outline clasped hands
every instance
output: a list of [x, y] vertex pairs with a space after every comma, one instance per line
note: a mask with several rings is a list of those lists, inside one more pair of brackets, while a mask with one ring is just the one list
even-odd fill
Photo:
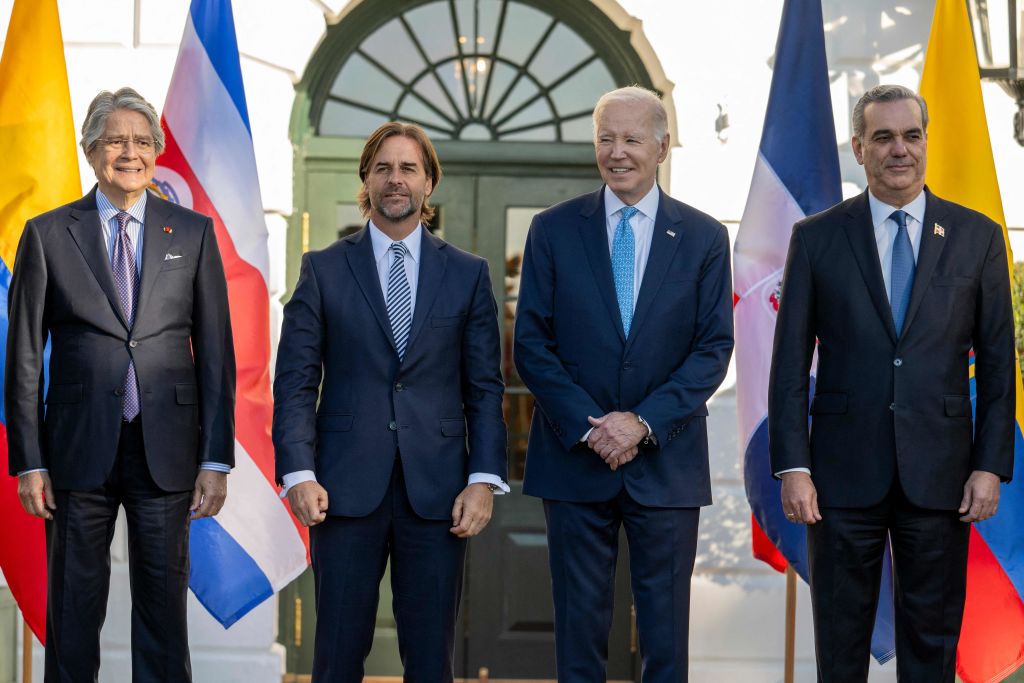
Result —
[[633, 460], [638, 453], [638, 444], [648, 436], [648, 430], [635, 413], [614, 411], [597, 418], [588, 415], [588, 420], [592, 428], [586, 439], [588, 445], [613, 471]]

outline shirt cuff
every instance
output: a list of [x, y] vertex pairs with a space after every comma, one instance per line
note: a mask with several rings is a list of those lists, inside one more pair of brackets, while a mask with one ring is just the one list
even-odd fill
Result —
[[587, 439], [588, 441], [590, 435], [594, 428], [592, 426], [591, 428], [587, 430], [579, 440], [579, 443], [587, 442]]
[[649, 441], [655, 444], [658, 443], [656, 438], [653, 434], [653, 430], [648, 422], [641, 416], [637, 415], [638, 419], [644, 426], [647, 430], [647, 434], [644, 441]]
[[33, 472], [48, 472], [48, 468], [34, 468], [36, 469], [31, 469], [19, 472], [18, 475], [20, 477]]
[[208, 470], [227, 474], [230, 473], [231, 469], [229, 465], [223, 463], [211, 462], [204, 462], [200, 464], [200, 470]]
[[283, 475], [282, 476], [283, 487], [279, 498], [285, 498], [289, 490], [294, 486], [307, 481], [316, 481], [315, 473], [311, 470], [303, 470]]
[[467, 486], [476, 483], [492, 484], [499, 487], [492, 492], [496, 495], [503, 495], [510, 492], [510, 487], [496, 475], [485, 473], [470, 473]]
[[810, 468], [800, 467], [796, 467], [776, 472], [775, 475], [777, 477], [781, 477], [781, 475], [790, 472], [802, 472], [809, 475], [811, 474]]

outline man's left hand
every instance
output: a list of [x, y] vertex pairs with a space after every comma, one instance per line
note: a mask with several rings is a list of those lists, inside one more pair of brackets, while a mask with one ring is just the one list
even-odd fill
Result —
[[196, 479], [190, 509], [192, 520], [216, 515], [222, 507], [225, 501], [227, 493], [227, 473], [211, 470], [201, 469]]
[[449, 531], [460, 538], [468, 538], [478, 534], [485, 528], [491, 518], [493, 506], [493, 499], [494, 495], [485, 483], [474, 483], [468, 485], [458, 496], [455, 501], [452, 512], [453, 527]]
[[588, 445], [596, 453], [614, 470], [632, 460], [637, 454], [637, 446], [647, 435], [647, 429], [639, 420], [635, 413], [614, 411], [598, 419], [588, 415], [588, 421], [593, 427], [587, 439]]
[[969, 523], [983, 521], [995, 515], [997, 510], [1000, 494], [1000, 478], [995, 474], [983, 471], [977, 470], [972, 472], [964, 487], [964, 495], [958, 512], [962, 515], [960, 521]]

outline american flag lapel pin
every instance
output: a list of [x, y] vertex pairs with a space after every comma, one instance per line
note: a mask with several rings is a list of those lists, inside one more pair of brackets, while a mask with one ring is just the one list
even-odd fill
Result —
[[944, 238], [945, 232], [943, 227], [937, 223], [934, 223], [933, 234]]
[[668, 229], [670, 230], [666, 230], [666, 233], [668, 236], [673, 238], [676, 237], [676, 233], [672, 230]]

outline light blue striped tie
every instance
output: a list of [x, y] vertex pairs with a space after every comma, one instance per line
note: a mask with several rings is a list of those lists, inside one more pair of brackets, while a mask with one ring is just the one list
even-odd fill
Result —
[[386, 302], [387, 313], [391, 324], [395, 343], [399, 358], [403, 358], [410, 333], [412, 320], [411, 291], [404, 263], [405, 255], [408, 251], [403, 242], [393, 242], [390, 248], [393, 259], [389, 268], [388, 287]]
[[634, 233], [629, 221], [638, 211], [637, 207], [627, 206], [620, 210], [620, 218], [613, 239], [611, 257], [614, 282], [620, 314], [625, 335], [629, 336], [634, 306], [633, 295], [634, 291], [635, 243]]
[[907, 213], [901, 210], [895, 210], [890, 217], [897, 225], [898, 229], [893, 245], [891, 275], [891, 295], [890, 302], [897, 335], [901, 334], [910, 298], [916, 265], [907, 227]]

